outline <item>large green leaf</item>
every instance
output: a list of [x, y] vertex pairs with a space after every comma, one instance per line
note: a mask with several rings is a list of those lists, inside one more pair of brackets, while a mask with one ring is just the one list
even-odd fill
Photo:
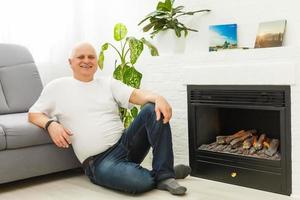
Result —
[[113, 75], [113, 77], [118, 80], [122, 80], [122, 66], [120, 65], [114, 70]]
[[156, 17], [162, 16], [166, 17], [168, 16], [168, 12], [164, 11], [156, 11], [149, 13], [145, 18], [138, 23], [138, 25], [140, 25], [145, 21], [151, 18]]
[[119, 113], [121, 121], [123, 122], [127, 111], [127, 109], [120, 107], [119, 108]]
[[177, 26], [174, 27], [174, 28], [176, 36], [179, 38], [181, 37], [181, 28]]
[[114, 70], [113, 75], [114, 78], [118, 80], [121, 80], [122, 82], [123, 78], [123, 74], [122, 70], [123, 70], [121, 63], [119, 66], [118, 64], [118, 67]]
[[125, 129], [126, 128], [128, 128], [132, 122], [133, 120], [133, 118], [127, 110], [126, 113], [126, 114], [123, 121]]
[[204, 12], [208, 12], [212, 11], [208, 9], [204, 9], [202, 10], [192, 11], [186, 12], [182, 12], [183, 14], [181, 15], [194, 15], [196, 13]]
[[154, 36], [157, 36], [155, 35], [159, 33], [159, 32], [167, 30], [169, 28], [160, 28], [162, 29], [158, 29], [150, 33], [151, 36], [149, 37], [154, 38]]
[[98, 65], [101, 70], [103, 69], [104, 65], [104, 57], [105, 59], [104, 54], [104, 50], [105, 52], [108, 48], [108, 43], [106, 43], [102, 45], [100, 53], [98, 59]]
[[102, 51], [104, 51], [108, 49], [108, 43], [104, 43], [101, 48]]
[[156, 20], [165, 19], [169, 19], [170, 18], [170, 14], [168, 13], [159, 15], [151, 17], [150, 16], [150, 21], [155, 19]]
[[157, 4], [157, 8], [155, 9], [162, 11], [172, 11], [172, 6], [174, 1], [169, 0], [165, 0], [165, 2], [160, 2]]
[[159, 56], [159, 54], [157, 48], [144, 38], [141, 38], [141, 40], [149, 49], [152, 56]]
[[118, 65], [116, 69], [115, 69], [113, 73], [113, 77], [118, 80], [123, 81], [124, 79], [124, 72], [131, 67], [125, 64], [121, 64], [119, 65]]
[[138, 112], [137, 106], [136, 108], [135, 106], [129, 111], [131, 112], [131, 116], [134, 118], [137, 116]]
[[150, 30], [152, 27], [154, 32], [155, 31], [159, 29], [161, 29], [165, 26], [166, 22], [166, 19], [167, 15], [160, 15], [162, 16], [149, 17], [149, 19], [150, 23], [143, 27], [143, 31], [146, 32]]
[[127, 29], [125, 25], [121, 23], [117, 23], [114, 28], [114, 39], [117, 41], [119, 41], [125, 38], [127, 34]]
[[180, 11], [185, 7], [183, 6], [177, 6], [179, 7], [175, 7], [173, 10], [173, 13], [176, 13]]
[[133, 64], [135, 64], [138, 58], [139, 57], [143, 50], [143, 42], [142, 42], [139, 40], [133, 37], [129, 37], [131, 38], [128, 38], [129, 43], [130, 55], [130, 62]]
[[154, 11], [148, 14], [146, 17], [156, 17], [157, 16], [168, 15], [169, 12], [167, 11], [157, 10], [155, 11]]
[[98, 61], [98, 65], [101, 70], [103, 69], [104, 65], [104, 54], [102, 50], [99, 55]]
[[133, 67], [129, 67], [131, 68], [126, 69], [124, 73], [123, 80], [124, 83], [130, 86], [135, 88], [139, 88], [140, 87], [140, 83], [142, 78], [142, 74]]
[[156, 9], [156, 10], [160, 11], [164, 11], [168, 9], [165, 8], [165, 3], [163, 2], [158, 2]]
[[158, 19], [155, 21], [156, 23], [153, 28], [154, 31], [160, 29], [161, 29], [167, 24], [167, 20], [165, 19]]
[[147, 25], [143, 27], [143, 31], [146, 32], [150, 30], [156, 23], [157, 22], [152, 22]]
[[184, 31], [184, 36], [187, 37], [188, 35], [188, 30], [186, 29], [182, 30]]

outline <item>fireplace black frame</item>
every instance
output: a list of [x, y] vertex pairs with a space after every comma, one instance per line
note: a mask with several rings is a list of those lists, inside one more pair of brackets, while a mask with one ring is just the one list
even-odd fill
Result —
[[[187, 85], [188, 109], [189, 150], [189, 160], [192, 171], [192, 176], [243, 186], [263, 190], [287, 195], [291, 195], [291, 133], [290, 86], [280, 85], [191, 85]], [[196, 114], [196, 110], [200, 107], [220, 108], [264, 109], [278, 111], [280, 114], [280, 146], [281, 160], [269, 160], [238, 155], [207, 151], [198, 149], [199, 145], [196, 140], [196, 135], [201, 131], [197, 125]], [[255, 93], [256, 97], [249, 102], [240, 97], [236, 98], [238, 94], [244, 95], [243, 91], [250, 92], [251, 95]], [[214, 91], [226, 91], [221, 95], [214, 96]], [[231, 95], [227, 100], [226, 95]]]

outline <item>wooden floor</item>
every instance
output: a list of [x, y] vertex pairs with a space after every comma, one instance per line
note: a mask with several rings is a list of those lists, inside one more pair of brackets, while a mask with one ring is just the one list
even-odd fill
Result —
[[206, 180], [193, 177], [187, 177], [186, 179], [178, 181], [183, 185], [187, 187], [188, 191], [186, 195], [180, 197], [172, 195], [164, 191], [154, 190], [138, 196], [133, 196], [114, 191], [93, 184], [78, 170], [71, 171], [34, 178], [7, 184], [0, 185], [0, 200], [79, 200], [123, 200], [127, 199], [144, 200], [162, 200], [177, 199], [200, 200], [279, 200], [297, 200], [295, 198], [257, 190]]

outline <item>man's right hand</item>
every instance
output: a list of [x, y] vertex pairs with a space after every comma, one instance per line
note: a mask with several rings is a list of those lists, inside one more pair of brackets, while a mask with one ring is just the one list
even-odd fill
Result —
[[49, 125], [48, 130], [50, 136], [54, 143], [59, 147], [64, 148], [68, 148], [71, 143], [71, 138], [69, 137], [73, 135], [69, 130], [65, 128], [60, 124], [56, 122], [54, 122]]

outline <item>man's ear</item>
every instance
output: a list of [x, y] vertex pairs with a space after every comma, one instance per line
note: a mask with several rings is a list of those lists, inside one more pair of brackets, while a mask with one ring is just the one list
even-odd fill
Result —
[[68, 61], [71, 66], [71, 64], [72, 60], [69, 58]]

